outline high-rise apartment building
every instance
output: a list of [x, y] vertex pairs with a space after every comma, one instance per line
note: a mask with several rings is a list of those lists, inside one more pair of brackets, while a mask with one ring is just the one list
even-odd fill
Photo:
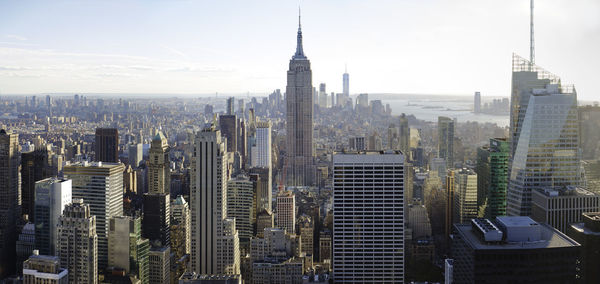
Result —
[[454, 139], [455, 125], [454, 120], [447, 117], [440, 116], [438, 119], [438, 157], [445, 159], [447, 167], [452, 168], [454, 163]]
[[296, 211], [295, 194], [290, 191], [282, 191], [277, 195], [276, 204], [277, 208], [276, 213], [276, 223], [277, 227], [286, 230], [288, 233], [293, 234], [295, 233]]
[[297, 36], [297, 48], [289, 63], [289, 68], [287, 72], [286, 103], [287, 107], [286, 116], [286, 160], [286, 184], [292, 186], [309, 186], [313, 184], [315, 171], [314, 164], [313, 133], [313, 117], [312, 74], [310, 66], [310, 62], [303, 52], [301, 26], [299, 25]]
[[[222, 274], [236, 270], [239, 275], [239, 239], [237, 249], [234, 242], [238, 237], [235, 224], [226, 226], [227, 208], [227, 155], [226, 146], [219, 131], [212, 126], [197, 133], [194, 139], [193, 153], [191, 164], [190, 190], [191, 206], [191, 270], [200, 274]], [[233, 266], [223, 267], [223, 259], [234, 259]], [[234, 267], [236, 254], [238, 267]], [[233, 246], [229, 245], [233, 242]]]
[[478, 208], [484, 206], [485, 217], [493, 219], [497, 216], [502, 216], [506, 215], [506, 195], [508, 179], [509, 141], [505, 138], [491, 138], [488, 146], [479, 147], [477, 154], [477, 164], [476, 169], [478, 186]]
[[570, 224], [582, 222], [583, 213], [600, 211], [600, 195], [595, 194], [587, 190], [573, 186], [558, 188], [534, 189], [532, 192], [532, 199], [531, 218], [541, 223], [546, 223], [566, 234]]
[[108, 228], [109, 224], [108, 220], [112, 217], [123, 215], [123, 173], [125, 168], [123, 164], [119, 163], [114, 163], [94, 162], [92, 163], [84, 162], [68, 165], [64, 167], [64, 177], [72, 180], [72, 195], [74, 199], [81, 199], [90, 206], [91, 214], [96, 217], [96, 230], [98, 237], [98, 265], [99, 269], [106, 269], [108, 262]]
[[[50, 176], [50, 170], [48, 160], [48, 151], [41, 147], [32, 151], [21, 153], [21, 181], [22, 189], [21, 193], [22, 203], [22, 214], [27, 214], [31, 222], [35, 221], [34, 213], [35, 189], [35, 183]], [[44, 254], [46, 253], [42, 252], [40, 253]]]
[[69, 271], [62, 267], [58, 257], [49, 255], [39, 255], [37, 249], [23, 264], [23, 284], [69, 284], [68, 277]]
[[35, 183], [35, 204], [34, 208], [35, 224], [35, 244], [40, 253], [44, 255], [56, 255], [55, 250], [58, 238], [58, 227], [59, 219], [62, 214], [64, 209], [72, 200], [72, 184], [71, 180], [55, 178], [47, 178]]
[[18, 134], [9, 134], [4, 129], [0, 129], [0, 280], [15, 272], [15, 247], [17, 235], [16, 223], [20, 216], [21, 199], [20, 198], [21, 187], [20, 176], [20, 160], [18, 138]]
[[477, 200], [477, 175], [474, 171], [467, 169], [462, 169], [460, 170], [455, 170], [454, 175], [454, 222], [461, 223], [469, 222], [472, 218], [477, 218], [478, 213]]
[[63, 215], [60, 217], [58, 227], [58, 244], [56, 250], [57, 255], [60, 259], [61, 265], [69, 271], [69, 283], [88, 283], [93, 284], [98, 283], [98, 238], [96, 230], [96, 216], [93, 215], [89, 205], [84, 203], [82, 199], [73, 199], [71, 204], [67, 205], [63, 211]]
[[166, 138], [160, 131], [153, 137], [149, 153], [149, 157], [147, 165], [148, 167], [148, 193], [170, 193], [170, 174], [169, 146]]
[[119, 143], [119, 139], [118, 130], [115, 128], [97, 128], [95, 136], [95, 161], [101, 162], [105, 162], [116, 163], [119, 161], [118, 157], [119, 153], [118, 149]]
[[512, 90], [510, 120], [511, 155], [509, 162], [509, 180], [507, 194], [507, 214], [514, 216], [520, 215], [527, 216], [531, 214], [531, 197], [533, 189], [571, 186], [578, 186], [581, 178], [579, 139], [579, 130], [576, 92], [573, 86], [561, 84], [560, 78], [544, 70], [523, 58], [513, 54]]
[[338, 153], [333, 155], [333, 277], [337, 282], [350, 283], [402, 283], [404, 279], [404, 162], [404, 156], [398, 151], [380, 152]]
[[148, 239], [142, 238], [141, 217], [137, 216], [133, 217], [129, 216], [118, 216], [110, 218], [108, 237], [109, 235], [109, 253], [108, 266], [114, 268], [123, 269], [127, 275], [134, 275], [144, 283], [149, 283], [149, 268], [148, 257], [150, 246]]

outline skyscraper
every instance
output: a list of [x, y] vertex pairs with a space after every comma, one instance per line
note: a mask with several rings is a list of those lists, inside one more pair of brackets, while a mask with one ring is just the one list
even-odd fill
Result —
[[474, 97], [474, 113], [480, 113], [481, 111], [481, 96], [480, 92], [475, 92]]
[[20, 160], [18, 138], [18, 134], [8, 134], [4, 129], [0, 129], [0, 279], [3, 279], [13, 272], [14, 274], [15, 265], [14, 261], [15, 257], [15, 249], [17, 234], [16, 227], [16, 223], [20, 216], [20, 207], [21, 203], [20, 194], [21, 189], [20, 176]]
[[491, 138], [489, 146], [479, 147], [477, 154], [477, 165], [476, 167], [478, 187], [478, 207], [485, 206], [485, 217], [492, 219], [497, 217], [506, 215], [506, 196], [508, 176], [509, 143], [506, 138]]
[[35, 204], [34, 208], [35, 224], [35, 240], [36, 248], [44, 255], [56, 255], [55, 250], [58, 238], [58, 232], [57, 227], [64, 208], [72, 201], [72, 181], [58, 178], [48, 178], [35, 183]]
[[410, 129], [408, 124], [408, 120], [405, 114], [403, 112], [399, 118], [399, 148], [405, 156], [405, 157], [409, 157], [410, 147]]
[[71, 204], [67, 205], [63, 211], [63, 215], [60, 217], [58, 227], [58, 243], [56, 251], [61, 263], [69, 272], [69, 283], [90, 283], [94, 284], [98, 282], [98, 237], [96, 231], [96, 216], [92, 215], [90, 205], [83, 203], [83, 199], [73, 199]]
[[227, 190], [227, 216], [230, 218], [235, 218], [235, 224], [239, 235], [240, 243], [247, 246], [253, 234], [254, 225], [256, 221], [256, 205], [253, 203], [256, 202], [256, 188], [254, 183], [245, 175], [238, 175], [238, 176], [228, 181]]
[[170, 195], [167, 193], [145, 193], [143, 199], [143, 210], [142, 231], [143, 237], [149, 239], [153, 246], [170, 246], [170, 219], [171, 215], [170, 206]]
[[226, 112], [227, 115], [233, 115], [235, 114], [234, 109], [235, 100], [234, 97], [231, 97], [227, 99]]
[[579, 131], [577, 104], [577, 95], [573, 86], [561, 84], [560, 78], [544, 70], [530, 62], [514, 54], [513, 59], [511, 112], [510, 123], [511, 155], [509, 162], [509, 180], [507, 194], [507, 214], [514, 216], [521, 215], [527, 216], [531, 214], [531, 193], [533, 189], [570, 186], [578, 186], [581, 177], [580, 168]]
[[299, 26], [297, 36], [297, 48], [289, 63], [289, 69], [287, 73], [286, 102], [287, 107], [286, 118], [286, 141], [287, 139], [286, 152], [287, 166], [286, 173], [287, 185], [294, 186], [309, 186], [313, 184], [314, 180], [313, 126], [313, 99], [312, 72], [310, 66], [310, 62], [303, 52], [301, 26], [299, 21]]
[[115, 128], [97, 128], [95, 136], [95, 161], [116, 163], [118, 160], [118, 156], [119, 152], [118, 149], [119, 141], [118, 130]]
[[281, 191], [277, 196], [277, 200], [276, 207], [277, 205], [276, 218], [276, 223], [277, 227], [286, 230], [290, 234], [295, 234], [296, 214], [295, 207], [295, 196], [293, 192], [289, 191]]
[[237, 144], [238, 132], [238, 128], [237, 119], [236, 115], [220, 115], [219, 118], [219, 124], [220, 132], [226, 139], [227, 152], [236, 152], [238, 148]]
[[345, 283], [402, 283], [404, 279], [404, 210], [403, 206], [404, 182], [404, 156], [398, 151], [378, 152], [338, 153], [333, 155], [333, 274], [335, 281]]
[[158, 133], [153, 137], [151, 146], [149, 152], [149, 157], [147, 165], [148, 167], [148, 193], [170, 193], [170, 171], [169, 148], [168, 142], [165, 136], [159, 130]]
[[135, 168], [139, 167], [141, 162], [143, 159], [143, 145], [140, 143], [137, 143], [133, 144], [129, 144], [128, 147], [128, 159], [129, 165], [130, 165]]
[[346, 98], [350, 97], [349, 96], [349, 74], [347, 73], [347, 69], [346, 69], [343, 75], [343, 93]]
[[180, 195], [172, 201], [171, 206], [171, 246], [177, 257], [179, 258], [186, 254], [190, 254], [191, 250], [191, 221], [190, 210], [188, 202], [184, 199], [182, 195]]
[[126, 274], [134, 275], [144, 283], [149, 283], [149, 271], [148, 257], [150, 246], [148, 239], [142, 238], [141, 231], [141, 217], [137, 216], [133, 217], [129, 216], [116, 216], [109, 220], [110, 223], [108, 236], [109, 238], [109, 258], [108, 263], [109, 267], [119, 268], [124, 270]]
[[[231, 247], [229, 240], [233, 240], [235, 245], [235, 240], [238, 236], [234, 226], [226, 226], [227, 208], [227, 153], [225, 144], [222, 139], [220, 131], [215, 129], [214, 125], [197, 133], [194, 139], [194, 147], [191, 164], [190, 190], [192, 222], [191, 227], [192, 240], [191, 245], [191, 270], [200, 274], [222, 274], [231, 271], [239, 271], [239, 253], [235, 247]], [[238, 267], [223, 267], [223, 260], [234, 258], [238, 256], [237, 261]]]
[[256, 141], [255, 146], [252, 147], [251, 152], [251, 167], [271, 167], [271, 124], [269, 120], [264, 122], [258, 122], [256, 125]]
[[[22, 200], [22, 214], [28, 214], [30, 221], [34, 221], [34, 208], [35, 182], [41, 180], [50, 176], [50, 171], [48, 161], [48, 151], [41, 147], [33, 151], [21, 153], [21, 174], [22, 194], [21, 192]], [[41, 252], [43, 254], [47, 253]]]
[[91, 214], [96, 216], [96, 229], [98, 237], [98, 265], [99, 269], [105, 269], [108, 263], [108, 228], [109, 224], [108, 220], [112, 217], [123, 215], [123, 179], [124, 165], [120, 163], [111, 163], [95, 162], [93, 163], [83, 162], [65, 166], [64, 171], [65, 178], [72, 179], [72, 194], [74, 199], [81, 199], [90, 206]]
[[454, 160], [454, 120], [447, 117], [440, 116], [438, 119], [438, 157], [445, 159], [447, 168], [453, 168]]
[[477, 174], [471, 170], [467, 169], [463, 169], [459, 170], [454, 170], [454, 211], [453, 213], [455, 217], [453, 222], [460, 223], [467, 223], [472, 219], [477, 217], [478, 212], [477, 201]]
[[170, 249], [167, 245], [167, 247], [154, 247], [150, 249], [148, 259], [149, 257], [149, 283], [156, 284], [170, 284]]

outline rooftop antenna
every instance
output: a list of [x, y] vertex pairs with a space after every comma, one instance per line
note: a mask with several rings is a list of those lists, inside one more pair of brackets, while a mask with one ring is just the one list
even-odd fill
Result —
[[345, 73], [347, 73], [347, 63], [345, 63]]
[[534, 31], [534, 0], [530, 0], [530, 61], [531, 65], [535, 65], [535, 50]]

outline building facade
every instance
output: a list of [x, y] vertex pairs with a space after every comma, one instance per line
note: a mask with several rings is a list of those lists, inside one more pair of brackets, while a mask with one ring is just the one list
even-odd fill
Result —
[[570, 187], [560, 188], [534, 189], [532, 193], [532, 219], [542, 223], [546, 223], [564, 233], [566, 233], [571, 223], [578, 223], [582, 222], [583, 213], [600, 211], [600, 195], [595, 194], [582, 188], [571, 186]]
[[0, 280], [15, 272], [15, 249], [17, 234], [16, 223], [20, 216], [21, 199], [20, 198], [21, 187], [20, 172], [20, 160], [18, 138], [18, 134], [8, 134], [4, 129], [0, 129]]
[[286, 230], [288, 233], [293, 234], [295, 233], [296, 215], [296, 203], [295, 194], [290, 191], [281, 191], [277, 196], [277, 200], [276, 207], [277, 205], [276, 218], [276, 223], [277, 227]]
[[454, 163], [454, 143], [455, 123], [451, 118], [440, 116], [438, 119], [438, 157], [443, 158], [446, 162], [446, 167], [452, 168]]
[[42, 255], [56, 255], [55, 250], [57, 245], [58, 233], [58, 225], [59, 219], [63, 212], [64, 207], [72, 201], [72, 181], [58, 178], [48, 178], [35, 183], [35, 205], [34, 209], [35, 221], [35, 241], [36, 247]]
[[505, 138], [491, 138], [489, 146], [479, 148], [477, 154], [477, 164], [476, 168], [478, 188], [478, 208], [484, 206], [486, 218], [493, 218], [506, 215], [506, 195], [508, 179], [509, 141]]
[[102, 162], [116, 163], [120, 160], [118, 158], [119, 152], [118, 148], [119, 142], [119, 136], [117, 128], [97, 128], [95, 136], [95, 161]]
[[149, 158], [147, 163], [148, 169], [148, 193], [170, 193], [170, 180], [171, 172], [170, 174], [169, 146], [166, 137], [159, 131], [152, 140], [151, 146], [149, 152]]

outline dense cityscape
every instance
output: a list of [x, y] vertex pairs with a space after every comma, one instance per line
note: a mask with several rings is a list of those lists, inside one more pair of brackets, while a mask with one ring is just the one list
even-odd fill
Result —
[[528, 59], [513, 53], [510, 97], [486, 97], [474, 89], [468, 114], [506, 118], [508, 126], [485, 120], [460, 120], [444, 113], [443, 107], [421, 106], [438, 114], [435, 122], [392, 107], [383, 94], [353, 93], [348, 69], [341, 76], [341, 93], [313, 80], [311, 62], [304, 49], [301, 17], [298, 23], [295, 45], [286, 75], [286, 88], [262, 95], [151, 96], [83, 94], [0, 95], [0, 283], [267, 283], [600, 283], [600, 105], [578, 101], [576, 89], [536, 64], [533, 41], [533, 4], [531, 0], [531, 52]]

